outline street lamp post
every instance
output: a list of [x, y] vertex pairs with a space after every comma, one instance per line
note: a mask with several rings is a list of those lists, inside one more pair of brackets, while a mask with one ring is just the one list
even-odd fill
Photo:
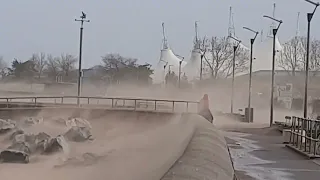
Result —
[[229, 38], [231, 38], [238, 42], [236, 46], [235, 44], [233, 47], [233, 55], [232, 70], [232, 84], [231, 99], [231, 107], [230, 112], [233, 113], [234, 97], [234, 87], [235, 71], [235, 62], [236, 52], [241, 42], [241, 41], [235, 38], [236, 37], [229, 36]]
[[179, 71], [178, 82], [178, 86], [180, 89], [181, 81], [181, 65], [183, 60], [182, 60], [180, 61], [179, 62]]
[[252, 86], [252, 71], [253, 55], [253, 45], [258, 34], [258, 32], [251, 29], [247, 27], [243, 27], [244, 29], [252, 32], [256, 34], [255, 35], [253, 39], [252, 37], [250, 40], [250, 55], [249, 72], [249, 87], [248, 104], [248, 119], [249, 123], [253, 121], [253, 119], [251, 117], [251, 102]]
[[171, 74], [171, 67], [174, 65], [169, 65], [168, 69], [169, 68], [168, 70], [170, 71], [167, 73]]
[[77, 100], [77, 104], [80, 105], [79, 96], [80, 98], [81, 92], [81, 83], [82, 71], [81, 67], [82, 63], [82, 47], [83, 31], [83, 26], [84, 22], [90, 22], [90, 20], [86, 20], [86, 15], [83, 11], [82, 14], [83, 15], [79, 17], [82, 19], [75, 19], [75, 21], [79, 21], [81, 22], [80, 31], [80, 42], [79, 55], [79, 59], [78, 76], [78, 89], [77, 96], [78, 96]]
[[166, 83], [165, 77], [166, 77], [165, 71], [166, 67], [168, 64], [169, 63], [165, 61], [160, 59], [160, 61], [164, 62], [166, 64], [162, 67], [164, 67], [163, 75], [164, 73], [163, 78], [163, 82], [165, 86]]
[[200, 82], [202, 80], [202, 76], [203, 66], [203, 60], [204, 54], [205, 53], [201, 54], [200, 61]]
[[319, 2], [317, 3], [314, 2], [310, 0], [305, 0], [309, 3], [313, 4], [315, 7], [313, 12], [311, 13], [307, 13], [308, 28], [307, 31], [307, 44], [306, 55], [305, 72], [305, 83], [304, 106], [304, 118], [307, 118], [307, 114], [308, 110], [307, 111], [308, 105], [308, 86], [309, 68], [309, 57], [310, 39], [310, 27], [311, 21], [315, 12], [317, 8], [320, 4]]
[[271, 100], [270, 109], [270, 127], [272, 126], [273, 122], [273, 113], [274, 97], [274, 83], [275, 67], [275, 56], [276, 52], [275, 47], [276, 36], [281, 24], [284, 22], [281, 20], [276, 19], [272, 17], [266, 15], [262, 17], [268, 18], [279, 23], [277, 27], [278, 28], [273, 29], [273, 48], [272, 65], [272, 74], [271, 91], [271, 97], [270, 102]]
[[178, 74], [179, 72], [178, 79], [178, 86], [180, 89], [181, 77], [181, 72], [182, 74], [181, 70], [182, 62], [184, 61], [184, 57], [183, 57], [179, 55], [175, 54], [177, 57], [181, 58], [181, 60], [179, 62], [179, 70]]

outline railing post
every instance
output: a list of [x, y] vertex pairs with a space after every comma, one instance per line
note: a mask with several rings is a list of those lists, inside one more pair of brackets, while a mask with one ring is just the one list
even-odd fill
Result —
[[87, 100], [88, 104], [90, 104], [90, 100], [89, 96]]
[[301, 118], [301, 127], [299, 135], [300, 135], [300, 149], [302, 149], [303, 140], [302, 136], [303, 136], [304, 127], [305, 123], [304, 118]]
[[157, 100], [155, 100], [155, 109], [153, 110], [157, 110]]
[[289, 144], [295, 145], [294, 144], [294, 135], [296, 123], [296, 117], [294, 116], [292, 116], [291, 129], [290, 135], [290, 139]]
[[7, 108], [9, 108], [9, 100], [10, 99], [6, 98], [7, 104]]
[[134, 103], [135, 103], [134, 110], [136, 110], [136, 107], [137, 103], [135, 98]]
[[187, 103], [186, 110], [186, 112], [190, 112], [188, 110], [189, 106], [189, 102], [185, 102]]
[[297, 128], [295, 132], [295, 133], [297, 136], [296, 146], [298, 149], [299, 143], [299, 131], [300, 127], [299, 129], [300, 123], [300, 118], [297, 118], [298, 123], [297, 124]]
[[35, 108], [37, 105], [37, 97], [34, 98], [35, 104]]
[[175, 101], [173, 101], [172, 112], [174, 112], [174, 109]]
[[314, 140], [315, 138], [314, 145], [314, 155], [318, 154], [317, 153], [317, 142], [319, 141], [318, 138], [318, 131], [319, 123], [317, 120], [315, 123], [315, 135]]
[[309, 149], [309, 154], [311, 154], [312, 139], [312, 126], [311, 128], [312, 124], [312, 122], [309, 118], [308, 120], [308, 134], [311, 134], [309, 135], [308, 135]]
[[64, 98], [62, 96], [61, 98], [61, 104], [65, 103], [64, 102]]
[[114, 106], [114, 99], [112, 97], [112, 109]]
[[305, 128], [304, 128], [306, 133], [302, 133], [302, 134], [304, 137], [305, 142], [304, 143], [304, 147], [305, 145], [304, 150], [306, 153], [307, 149], [307, 138], [306, 138], [308, 131], [308, 121], [309, 123], [308, 119], [304, 119], [305, 123]]

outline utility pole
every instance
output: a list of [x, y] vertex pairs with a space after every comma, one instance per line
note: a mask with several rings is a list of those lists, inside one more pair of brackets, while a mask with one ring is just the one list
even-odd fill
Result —
[[202, 77], [203, 71], [202, 73], [203, 69], [203, 58], [205, 55], [205, 50], [203, 54], [201, 54], [200, 63], [200, 81], [202, 81]]
[[230, 38], [231, 38], [235, 40], [236, 42], [237, 40], [237, 44], [233, 46], [233, 54], [232, 69], [232, 84], [231, 99], [231, 103], [230, 112], [233, 113], [234, 99], [234, 88], [235, 74], [236, 58], [235, 60], [236, 56], [236, 52], [241, 42], [241, 41], [236, 38], [232, 36], [227, 37]]
[[182, 60], [180, 61], [179, 62], [179, 71], [178, 82], [178, 86], [180, 89], [181, 85], [181, 65], [183, 60]]
[[276, 51], [275, 46], [276, 36], [281, 24], [284, 22], [281, 20], [276, 19], [272, 17], [266, 15], [262, 17], [264, 17], [272, 20], [276, 22], [278, 22], [278, 26], [276, 27], [272, 30], [273, 38], [273, 46], [272, 67], [272, 71], [271, 88], [270, 105], [270, 127], [271, 127], [273, 123], [274, 105], [274, 85], [275, 67], [275, 59]]
[[309, 3], [314, 5], [315, 7], [312, 13], [307, 13], [307, 19], [308, 23], [307, 28], [307, 41], [306, 58], [305, 71], [306, 71], [305, 80], [305, 84], [304, 101], [304, 118], [307, 118], [308, 110], [308, 89], [309, 71], [309, 58], [310, 40], [310, 29], [311, 21], [316, 10], [320, 4], [319, 3], [316, 3], [310, 0], [305, 0]]
[[252, 86], [252, 72], [253, 56], [253, 45], [255, 41], [258, 34], [258, 31], [255, 31], [247, 27], [242, 27], [245, 29], [254, 33], [255, 34], [254, 38], [251, 38], [250, 41], [250, 55], [249, 72], [249, 85], [248, 92], [249, 90], [248, 101], [248, 119], [249, 123], [253, 122], [253, 120], [251, 114], [253, 114], [253, 109], [251, 107], [251, 102]]
[[82, 63], [82, 46], [83, 30], [83, 26], [84, 22], [90, 22], [90, 20], [86, 20], [86, 15], [83, 11], [82, 14], [80, 17], [82, 19], [75, 19], [75, 21], [77, 21], [81, 22], [80, 31], [80, 42], [79, 55], [79, 59], [78, 76], [78, 91], [77, 96], [78, 96], [77, 100], [77, 104], [80, 105], [80, 100], [79, 98], [81, 94], [81, 83], [82, 71], [81, 67]]
[[178, 74], [179, 72], [178, 77], [178, 87], [180, 88], [181, 81], [181, 77], [182, 69], [181, 70], [182, 66], [181, 68], [182, 64], [183, 60], [184, 62], [184, 57], [183, 57], [179, 55], [175, 54], [175, 55], [181, 59], [179, 62], [179, 67], [178, 72], [179, 70]]

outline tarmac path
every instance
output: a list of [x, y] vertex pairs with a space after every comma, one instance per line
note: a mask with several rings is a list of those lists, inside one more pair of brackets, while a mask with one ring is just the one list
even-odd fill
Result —
[[226, 139], [228, 143], [236, 172], [237, 178], [240, 180], [306, 180], [304, 179], [313, 180], [319, 180], [320, 176], [320, 167], [317, 162], [317, 160], [310, 160], [285, 147], [282, 143], [282, 137], [280, 133], [276, 132], [278, 130], [267, 128], [257, 128], [255, 129], [238, 129], [237, 132], [225, 132]]

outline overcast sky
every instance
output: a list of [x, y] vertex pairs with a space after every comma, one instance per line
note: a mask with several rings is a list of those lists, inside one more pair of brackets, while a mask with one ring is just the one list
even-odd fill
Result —
[[[300, 35], [306, 35], [306, 13], [312, 11], [314, 7], [303, 0], [110, 0], [106, 1], [96, 0], [1, 0], [0, 13], [1, 17], [0, 32], [0, 54], [6, 61], [11, 62], [14, 57], [23, 61], [27, 60], [32, 53], [43, 52], [58, 55], [62, 53], [70, 53], [78, 56], [79, 42], [79, 23], [73, 20], [80, 16], [82, 11], [87, 12], [87, 17], [91, 22], [85, 24], [84, 34], [83, 55], [84, 66], [88, 67], [101, 63], [101, 56], [107, 53], [118, 53], [124, 56], [137, 58], [142, 62], [156, 63], [159, 59], [162, 35], [161, 23], [165, 22], [168, 39], [171, 48], [176, 53], [189, 58], [194, 36], [194, 22], [199, 20], [199, 34], [209, 36], [227, 36], [229, 7], [233, 6], [236, 34], [247, 45], [252, 34], [243, 30], [241, 26], [247, 26], [260, 32], [263, 28], [266, 32], [270, 24], [269, 20], [262, 18], [263, 14], [272, 15], [273, 2], [277, 3], [276, 17], [282, 19], [284, 23], [279, 32], [279, 38], [282, 43], [295, 35], [296, 27], [297, 13], [301, 11], [300, 26]], [[312, 36], [320, 39], [320, 8], [313, 19], [312, 28]]]

